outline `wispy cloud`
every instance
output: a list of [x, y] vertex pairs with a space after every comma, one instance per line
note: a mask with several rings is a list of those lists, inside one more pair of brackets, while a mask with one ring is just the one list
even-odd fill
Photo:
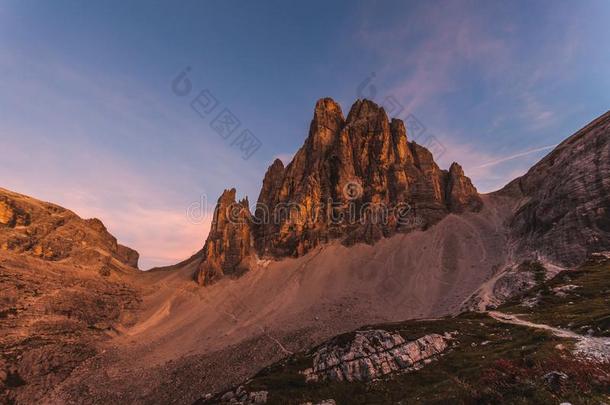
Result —
[[565, 4], [554, 7], [541, 15], [537, 27], [532, 27], [530, 18], [508, 3], [492, 6], [467, 0], [410, 3], [395, 14], [405, 17], [393, 19], [380, 27], [379, 21], [369, 17], [377, 15], [376, 5], [362, 9], [360, 36], [363, 46], [376, 56], [376, 86], [383, 88], [380, 92], [393, 95], [405, 106], [405, 110], [415, 114], [444, 145], [447, 151], [440, 161], [445, 168], [453, 161], [460, 162], [482, 191], [491, 191], [503, 186], [517, 174], [522, 174], [552, 146], [540, 146], [560, 141], [557, 136], [569, 136], [558, 132], [552, 135], [551, 130], [561, 127], [563, 118], [576, 108], [567, 100], [558, 100], [553, 90], [575, 76], [574, 65], [582, 55], [582, 27], [573, 15], [579, 13]]
[[397, 78], [387, 81], [392, 94], [406, 101], [407, 111], [417, 111], [443, 94], [456, 89], [459, 85], [459, 68], [465, 64], [475, 64], [483, 74], [500, 73], [511, 56], [510, 42], [489, 32], [488, 21], [467, 2], [441, 2], [439, 3], [421, 3], [405, 14], [405, 20], [396, 25], [390, 25], [380, 30], [378, 26], [368, 25], [366, 18], [361, 32], [361, 38], [365, 45], [373, 49], [379, 49], [380, 57], [385, 62], [381, 76]]
[[459, 162], [463, 167], [466, 175], [470, 177], [479, 191], [485, 193], [497, 190], [501, 188], [517, 177], [525, 174], [530, 167], [546, 154], [547, 150], [553, 149], [554, 145], [534, 148], [516, 153], [489, 152], [484, 145], [474, 145], [462, 143], [457, 143], [449, 137], [442, 137], [441, 141], [446, 146], [446, 153], [437, 161], [442, 168], [448, 168], [452, 162]]
[[533, 154], [551, 149], [558, 145], [550, 145], [542, 147], [535, 148], [508, 156], [496, 159], [480, 165], [472, 167], [472, 169], [479, 169], [493, 166], [519, 158]]

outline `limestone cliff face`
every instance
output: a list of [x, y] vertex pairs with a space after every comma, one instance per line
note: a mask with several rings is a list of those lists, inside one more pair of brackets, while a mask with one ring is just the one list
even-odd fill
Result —
[[80, 264], [91, 265], [99, 265], [101, 273], [108, 274], [110, 269], [118, 266], [113, 265], [114, 260], [131, 267], [137, 268], [139, 256], [136, 251], [117, 243], [116, 238], [109, 233], [101, 221], [97, 219], [82, 219], [71, 211], [53, 204], [42, 202], [29, 197], [6, 190], [0, 188], [0, 250], [10, 251], [28, 255], [51, 261], [67, 259]]
[[[308, 139], [285, 170], [280, 170], [276, 163], [268, 170], [258, 202], [257, 216], [261, 235], [266, 235], [258, 247], [261, 254], [275, 256], [300, 255], [314, 247], [331, 239], [342, 238], [347, 243], [372, 242], [398, 231], [429, 227], [452, 211], [476, 210], [482, 204], [477, 192], [458, 164], [448, 173], [438, 167], [427, 149], [408, 140], [403, 122], [397, 119], [389, 120], [383, 108], [368, 100], [359, 100], [353, 105], [345, 120], [339, 104], [327, 98], [317, 102]], [[271, 216], [271, 223], [264, 223], [264, 215]]]
[[[247, 231], [240, 228], [239, 234], [249, 239], [252, 234], [254, 248], [238, 258], [256, 254], [262, 257], [300, 256], [315, 247], [334, 239], [339, 239], [348, 244], [363, 242], [371, 243], [395, 233], [427, 228], [451, 212], [460, 212], [479, 209], [482, 203], [476, 190], [459, 165], [453, 164], [449, 172], [440, 169], [427, 149], [408, 140], [404, 123], [397, 119], [389, 120], [383, 108], [368, 100], [357, 100], [345, 118], [340, 106], [329, 97], [317, 101], [307, 139], [286, 168], [278, 159], [267, 170], [254, 214]], [[225, 228], [220, 227], [215, 223], [206, 244], [211, 246], [202, 267], [208, 270], [198, 272], [197, 278], [200, 283], [206, 283], [205, 273], [216, 279], [222, 266], [215, 246], [230, 243], [224, 235]], [[245, 244], [245, 238], [239, 242]]]
[[255, 236], [255, 243], [257, 250], [264, 251], [265, 247], [273, 237], [277, 231], [277, 227], [272, 220], [270, 210], [266, 207], [274, 207], [279, 198], [278, 195], [283, 182], [285, 169], [281, 160], [276, 159], [267, 171], [264, 178], [262, 187], [257, 204], [258, 209], [254, 213], [257, 224], [254, 228]]
[[448, 174], [447, 189], [447, 200], [449, 204], [449, 209], [453, 212], [457, 213], [469, 210], [475, 211], [481, 208], [482, 202], [478, 194], [476, 189], [468, 177], [466, 177], [462, 168], [459, 164], [454, 162], [451, 166]]
[[248, 270], [252, 249], [251, 226], [252, 228], [251, 217], [247, 198], [236, 203], [236, 189], [224, 190], [217, 203], [210, 232], [204, 246], [203, 255], [203, 260], [196, 274], [196, 279], [199, 284], [206, 285], [212, 284], [224, 276], [238, 276]]
[[512, 236], [519, 251], [526, 253], [538, 253], [566, 265], [578, 264], [587, 258], [590, 253], [610, 250], [610, 113], [609, 111], [563, 142], [524, 175], [508, 184], [499, 194], [511, 195], [521, 200], [511, 222]]

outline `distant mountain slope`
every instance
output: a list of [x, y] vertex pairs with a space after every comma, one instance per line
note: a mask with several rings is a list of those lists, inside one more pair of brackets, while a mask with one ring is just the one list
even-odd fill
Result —
[[46, 260], [54, 261], [68, 259], [78, 263], [89, 264], [98, 263], [101, 271], [108, 272], [113, 265], [113, 259], [119, 263], [115, 268], [124, 265], [137, 268], [139, 254], [134, 250], [117, 243], [116, 238], [109, 233], [101, 221], [97, 219], [82, 219], [72, 212], [54, 204], [44, 202], [0, 188], [0, 250], [23, 253]]
[[46, 402], [46, 395], [86, 361], [100, 352], [102, 343], [118, 333], [120, 329], [133, 322], [141, 300], [141, 294], [133, 278], [140, 275], [137, 269], [138, 252], [119, 244], [98, 219], [84, 220], [65, 208], [0, 188], [0, 403], [28, 404]]
[[511, 234], [519, 252], [538, 254], [565, 265], [574, 265], [580, 263], [591, 253], [610, 249], [610, 112], [607, 112], [564, 141], [520, 178], [513, 180], [497, 194], [511, 196], [520, 203], [510, 224]]

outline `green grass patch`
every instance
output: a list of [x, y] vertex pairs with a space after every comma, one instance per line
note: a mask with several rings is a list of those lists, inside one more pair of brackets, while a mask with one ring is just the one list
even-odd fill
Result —
[[[528, 319], [533, 322], [543, 323], [562, 328], [571, 330], [581, 334], [587, 334], [590, 330], [594, 336], [610, 336], [610, 263], [607, 261], [602, 263], [593, 263], [587, 264], [576, 270], [561, 272], [552, 279], [501, 306], [499, 310], [513, 313], [526, 314]], [[521, 305], [522, 300], [538, 296], [538, 304], [531, 308]], [[558, 293], [552, 290], [573, 284], [577, 288]]]

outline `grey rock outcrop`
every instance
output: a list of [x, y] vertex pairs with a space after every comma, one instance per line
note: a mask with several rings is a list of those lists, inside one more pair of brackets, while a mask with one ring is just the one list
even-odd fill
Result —
[[216, 395], [208, 394], [195, 403], [198, 403], [207, 404], [205, 403], [246, 405], [265, 404], [268, 400], [268, 391], [249, 391], [244, 386], [240, 386], [235, 389], [227, 391], [221, 394]]
[[451, 335], [429, 334], [412, 341], [406, 341], [399, 333], [392, 333], [380, 329], [376, 330], [357, 331], [352, 339], [345, 343], [339, 342], [335, 339], [329, 343], [318, 348], [313, 357], [313, 367], [302, 371], [307, 381], [321, 381], [325, 380], [340, 381], [369, 381], [394, 372], [420, 366], [422, 362], [428, 361], [444, 352], [450, 347]]
[[497, 194], [518, 198], [520, 203], [510, 224], [513, 239], [519, 252], [527, 254], [540, 254], [564, 265], [571, 266], [582, 262], [593, 252], [610, 250], [610, 111], [586, 126], [563, 142], [524, 175], [510, 183]]

